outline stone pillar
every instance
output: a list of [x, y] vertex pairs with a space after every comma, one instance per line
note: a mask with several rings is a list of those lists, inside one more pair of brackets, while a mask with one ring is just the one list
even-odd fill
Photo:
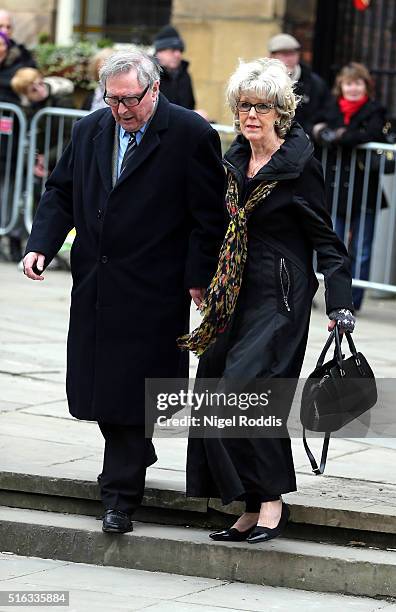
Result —
[[222, 123], [231, 124], [232, 119], [224, 101], [224, 93], [227, 80], [236, 67], [239, 58], [248, 60], [267, 55], [267, 41], [273, 35], [281, 31], [285, 9], [285, 0], [173, 0], [172, 23], [180, 32], [186, 43], [185, 58], [190, 61], [190, 72], [192, 76], [197, 100], [197, 107], [208, 111], [210, 119]]
[[67, 45], [71, 44], [73, 35], [73, 22], [74, 0], [58, 0], [57, 7], [55, 40], [56, 44], [63, 45]]

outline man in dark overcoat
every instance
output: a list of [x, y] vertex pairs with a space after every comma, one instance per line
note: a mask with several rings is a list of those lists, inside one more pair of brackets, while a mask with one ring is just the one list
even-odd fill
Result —
[[97, 421], [105, 440], [103, 469], [100, 481], [101, 495], [105, 510], [103, 525], [104, 531], [123, 532], [132, 530], [131, 516], [142, 501], [146, 467], [157, 460], [151, 439], [145, 437], [145, 378], [188, 377], [188, 356], [177, 349], [176, 338], [188, 330], [190, 298], [199, 306], [214, 271], [224, 230], [224, 175], [218, 134], [205, 120], [193, 112], [169, 103], [159, 91], [159, 68], [149, 56], [139, 51], [115, 54], [108, 59], [100, 73], [108, 108], [96, 111], [76, 123], [71, 141], [48, 180], [36, 215], [24, 258], [24, 273], [33, 280], [43, 280], [43, 271], [57, 253], [70, 229], [76, 227], [76, 237], [70, 254], [73, 282], [68, 340], [67, 391], [70, 412], [75, 418]]

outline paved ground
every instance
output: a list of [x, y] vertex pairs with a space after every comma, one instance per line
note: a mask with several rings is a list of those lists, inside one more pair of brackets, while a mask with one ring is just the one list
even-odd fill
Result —
[[[217, 580], [162, 573], [157, 573], [110, 567], [103, 567], [34, 558], [20, 557], [9, 554], [0, 554], [0, 599], [3, 591], [38, 591], [65, 590], [70, 592], [69, 608], [60, 607], [52, 609], [66, 609], [70, 612], [109, 612], [146, 610], [156, 612], [237, 612], [246, 611], [265, 612], [269, 611], [286, 612], [337, 612], [347, 610], [359, 612], [375, 612], [396, 610], [396, 604], [366, 598], [316, 593], [306, 591], [228, 582]], [[0, 612], [6, 612], [11, 608], [0, 605]], [[22, 606], [18, 610], [32, 610], [32, 607]]]
[[[48, 271], [44, 283], [28, 281], [13, 265], [2, 263], [0, 267], [0, 285], [3, 289], [0, 308], [0, 466], [2, 470], [30, 472], [57, 476], [70, 476], [94, 480], [100, 468], [103, 441], [95, 423], [77, 421], [68, 415], [64, 389], [65, 367], [65, 345], [69, 303], [70, 278], [67, 272]], [[393, 438], [334, 439], [331, 444], [327, 473], [328, 480], [313, 477], [300, 439], [293, 440], [295, 461], [300, 487], [305, 494], [329, 493], [337, 498], [345, 492], [345, 486], [355, 487], [354, 495], [363, 506], [387, 503], [396, 510], [396, 499], [380, 493], [378, 487], [371, 487], [371, 483], [386, 483], [396, 486], [396, 471], [390, 468], [395, 463], [396, 433]], [[369, 358], [378, 377], [394, 377], [396, 362], [396, 310], [394, 300], [369, 299], [359, 319], [355, 339], [359, 347]], [[184, 466], [186, 441], [182, 439], [158, 439], [156, 444], [160, 461], [149, 470], [149, 480], [170, 480], [181, 489], [184, 485]], [[326, 336], [326, 320], [321, 305], [323, 299], [319, 296], [317, 309], [313, 311], [309, 343], [303, 370], [304, 375], [311, 371]], [[364, 482], [372, 489], [362, 501], [356, 481]], [[192, 358], [191, 375], [195, 372], [196, 360]], [[314, 448], [319, 449], [321, 440], [314, 440]], [[343, 481], [340, 493], [340, 477]]]
[[[68, 414], [64, 388], [65, 366], [65, 345], [69, 304], [70, 276], [65, 272], [49, 271], [44, 283], [31, 283], [10, 264], [0, 263], [0, 285], [2, 289], [0, 307], [0, 470], [93, 480], [100, 469], [103, 443], [95, 423], [74, 421]], [[62, 588], [71, 590], [70, 610], [130, 610], [147, 609], [177, 612], [231, 610], [312, 610], [335, 611], [347, 609], [365, 611], [396, 609], [394, 604], [365, 599], [319, 594], [172, 575], [151, 573], [115, 568], [90, 566], [2, 554], [0, 558], [0, 591], [15, 589], [48, 590]], [[319, 479], [312, 476], [300, 439], [292, 440], [300, 491], [289, 496], [290, 501], [303, 498], [308, 505], [311, 497], [325, 506], [349, 507], [354, 504], [361, 508], [396, 515], [395, 438], [333, 439], [326, 476]], [[373, 364], [378, 377], [393, 377], [395, 369], [396, 310], [394, 300], [369, 299], [359, 320], [355, 340]], [[148, 483], [184, 490], [185, 439], [158, 439], [156, 445], [160, 461], [148, 471]], [[303, 374], [310, 372], [326, 336], [326, 321], [319, 296], [317, 309], [313, 311], [309, 344]], [[195, 373], [196, 362], [192, 359], [191, 376]], [[0, 611], [10, 609], [0, 605]], [[319, 440], [313, 446], [319, 449]]]

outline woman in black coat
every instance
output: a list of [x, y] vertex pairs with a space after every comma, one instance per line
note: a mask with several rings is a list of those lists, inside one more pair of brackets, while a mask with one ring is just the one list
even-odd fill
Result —
[[[197, 379], [219, 378], [218, 389], [231, 388], [257, 380], [289, 379], [287, 398], [279, 408], [286, 420], [305, 353], [312, 300], [318, 285], [312, 265], [313, 251], [317, 251], [318, 267], [325, 277], [327, 313], [332, 321], [328, 327], [332, 329], [336, 323], [353, 328], [350, 272], [346, 249], [334, 232], [325, 205], [321, 166], [313, 156], [313, 147], [302, 128], [292, 121], [296, 105], [292, 84], [284, 66], [279, 60], [267, 58], [248, 63], [242, 63], [230, 80], [227, 99], [235, 116], [237, 129], [241, 132], [224, 157], [228, 180], [227, 206], [232, 217], [220, 257], [219, 266], [202, 306], [204, 318], [200, 328], [180, 340], [180, 345], [201, 354]], [[218, 438], [203, 437], [189, 439], [187, 466], [187, 495], [197, 497], [220, 497], [225, 505], [234, 500], [246, 500], [246, 511], [231, 528], [210, 535], [216, 540], [259, 542], [278, 536], [288, 520], [289, 512], [281, 498], [281, 494], [297, 490], [290, 440], [285, 427], [278, 437]]]
[[[379, 177], [379, 166], [375, 167], [375, 153], [372, 153], [367, 189], [367, 198], [364, 193], [365, 171], [368, 160], [365, 151], [357, 151], [355, 163], [352, 158], [352, 150], [358, 145], [372, 141], [381, 143], [384, 139], [385, 109], [373, 99], [374, 89], [372, 79], [366, 67], [357, 63], [351, 63], [341, 69], [336, 78], [333, 103], [323, 117], [323, 121], [314, 127], [313, 135], [318, 143], [328, 148], [325, 172], [325, 179], [327, 202], [331, 211], [337, 234], [349, 247], [352, 266], [352, 277], [364, 280], [368, 280], [375, 223], [375, 214], [378, 200], [383, 208], [386, 204], [382, 195]], [[352, 293], [355, 310], [360, 310], [364, 293], [363, 289], [354, 288]], [[333, 202], [335, 184], [338, 188], [337, 200]], [[348, 210], [348, 196], [351, 188], [353, 193], [350, 199], [350, 210]], [[339, 178], [336, 174], [337, 161], [340, 167]], [[361, 240], [361, 251], [358, 247]]]

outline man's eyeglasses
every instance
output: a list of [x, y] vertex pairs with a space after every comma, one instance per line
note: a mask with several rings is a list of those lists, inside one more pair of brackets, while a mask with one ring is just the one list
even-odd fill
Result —
[[252, 106], [258, 114], [265, 114], [269, 113], [271, 109], [273, 109], [276, 105], [269, 103], [260, 103], [252, 104], [246, 101], [239, 101], [236, 106], [238, 111], [244, 113], [250, 112]]
[[140, 104], [141, 100], [143, 99], [147, 92], [149, 88], [149, 83], [142, 93], [138, 96], [128, 96], [119, 98], [114, 96], [108, 96], [106, 90], [103, 98], [104, 102], [108, 105], [112, 107], [116, 107], [122, 102], [126, 108], [132, 108]]

